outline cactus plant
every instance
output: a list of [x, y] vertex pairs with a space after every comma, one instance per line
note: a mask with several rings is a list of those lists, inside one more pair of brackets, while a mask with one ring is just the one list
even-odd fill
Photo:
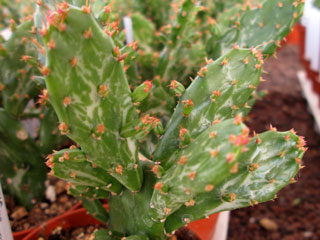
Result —
[[[40, 75], [39, 71], [38, 50], [35, 46], [40, 44], [35, 40], [36, 34], [33, 22], [32, 17], [25, 17], [19, 25], [19, 18], [11, 24], [12, 35], [6, 40], [4, 38], [0, 45], [0, 69], [0, 113], [1, 120], [0, 133], [1, 149], [0, 153], [1, 159], [1, 166], [0, 176], [5, 193], [14, 196], [18, 203], [30, 208], [34, 199], [41, 199], [45, 190], [44, 183], [46, 179], [45, 156], [67, 139], [63, 136], [61, 136], [58, 130], [58, 120], [55, 113], [47, 100], [47, 96], [43, 79], [35, 77], [35, 75]], [[37, 119], [40, 123], [39, 131], [31, 136], [23, 125], [23, 120]], [[42, 93], [38, 102], [40, 106], [36, 108], [33, 103], [37, 101], [37, 96], [40, 92], [40, 89], [43, 89]]]
[[38, 154], [40, 151], [38, 147], [20, 122], [15, 119], [3, 109], [0, 108], [0, 132], [1, 136], [0, 141], [0, 161], [1, 167], [0, 172], [0, 176], [3, 181], [1, 181], [5, 192], [8, 192], [17, 198], [19, 203], [29, 208], [32, 206], [32, 200], [35, 198], [41, 199], [44, 189], [44, 182], [46, 178], [46, 169], [40, 154]]
[[[137, 27], [134, 31], [141, 43], [141, 50], [136, 51], [136, 43], [125, 43], [117, 15], [123, 14], [110, 12], [112, 5], [106, 5], [99, 15], [87, 1], [81, 6], [62, 2], [51, 8], [45, 17], [47, 21], [42, 27], [41, 41], [45, 50], [45, 62], [41, 66], [48, 92], [48, 99], [59, 117], [59, 131], [73, 140], [78, 145], [49, 154], [47, 165], [52, 169], [51, 173], [70, 182], [69, 192], [84, 199], [84, 204], [92, 214], [101, 220], [109, 222], [109, 229], [96, 232], [96, 239], [163, 239], [181, 226], [215, 212], [243, 207], [273, 199], [277, 191], [293, 181], [301, 165], [301, 158], [306, 149], [304, 139], [291, 132], [278, 132], [273, 128], [268, 132], [253, 136], [243, 122], [243, 118], [253, 104], [255, 91], [260, 81], [264, 58], [274, 53], [274, 42], [282, 39], [301, 14], [303, 1], [283, 1], [269, 0], [250, 8], [246, 3], [240, 15], [240, 28], [219, 31], [212, 20], [203, 22], [211, 14], [206, 8], [209, 1], [200, 2], [186, 0], [182, 2], [171, 1], [174, 7], [169, 19], [159, 19], [157, 14], [151, 20], [137, 13], [133, 18], [141, 29], [145, 24], [148, 33], [155, 29], [155, 36], [144, 38], [143, 31]], [[258, 28], [250, 26], [252, 18], [264, 19], [268, 38], [245, 38], [255, 34]], [[97, 199], [109, 199], [109, 213], [105, 213]], [[265, 17], [272, 9], [278, 9], [277, 16], [269, 21]], [[50, 9], [40, 2], [38, 16]], [[185, 64], [181, 64], [186, 54], [195, 58]], [[226, 39], [231, 30], [237, 32], [236, 38]], [[214, 57], [214, 53], [218, 56], [214, 59], [198, 60], [204, 56]], [[209, 44], [216, 46], [218, 50], [213, 52]], [[194, 78], [189, 86], [188, 76]], [[281, 28], [276, 26], [281, 18]], [[193, 48], [193, 41], [197, 42], [197, 47]], [[228, 28], [228, 23], [220, 25]], [[130, 85], [136, 89], [131, 92]], [[151, 68], [152, 72], [143, 72]]]

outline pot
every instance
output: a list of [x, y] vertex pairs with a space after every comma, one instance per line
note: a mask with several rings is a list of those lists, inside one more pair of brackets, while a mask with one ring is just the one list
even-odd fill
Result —
[[216, 223], [218, 219], [219, 214], [217, 213], [212, 215], [207, 218], [199, 220], [193, 222], [188, 225], [188, 228], [194, 233], [202, 240], [211, 240], [213, 237], [215, 230]]
[[[48, 238], [53, 230], [60, 226], [64, 229], [67, 229], [73, 227], [82, 227], [91, 224], [103, 224], [88, 214], [86, 209], [82, 208], [79, 208], [52, 219], [40, 226], [36, 228], [26, 236], [23, 240], [37, 240], [41, 236]], [[196, 221], [189, 224], [188, 227], [192, 232], [199, 236], [201, 240], [211, 240], [213, 236], [214, 230], [218, 216], [218, 214], [212, 214], [209, 218]], [[104, 204], [104, 208], [108, 209], [108, 204]]]
[[[36, 229], [38, 227], [33, 227], [22, 231], [14, 232], [13, 235], [14, 240], [24, 240], [26, 236]], [[67, 213], [75, 210], [76, 209], [80, 208], [81, 207], [81, 203], [78, 203], [76, 204], [65, 213]]]

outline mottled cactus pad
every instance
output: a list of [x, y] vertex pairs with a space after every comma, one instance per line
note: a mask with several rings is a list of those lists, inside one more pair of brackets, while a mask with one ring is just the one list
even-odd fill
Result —
[[[88, 160], [105, 170], [105, 174], [110, 174], [132, 190], [138, 190], [141, 185], [141, 172], [137, 158], [137, 149], [136, 142], [131, 138], [123, 139], [119, 133], [121, 127], [128, 121], [137, 117], [134, 110], [130, 95], [130, 91], [127, 83], [121, 63], [116, 59], [120, 57], [111, 38], [105, 34], [91, 15], [79, 9], [71, 8], [62, 13], [54, 15], [48, 34], [44, 39], [47, 45], [51, 42], [55, 42], [55, 49], [47, 48], [47, 62], [48, 74], [46, 81], [51, 102], [55, 109], [61, 122], [60, 127], [61, 132], [67, 135], [81, 146], [82, 150], [88, 155]], [[58, 28], [65, 25], [64, 31]]]

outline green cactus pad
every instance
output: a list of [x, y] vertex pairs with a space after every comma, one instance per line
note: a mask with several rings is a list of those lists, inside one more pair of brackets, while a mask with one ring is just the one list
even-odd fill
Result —
[[[234, 117], [241, 109], [246, 108], [246, 104], [252, 93], [259, 83], [261, 72], [261, 68], [260, 61], [256, 54], [249, 50], [239, 49], [233, 49], [228, 53], [201, 70], [202, 77], [198, 76], [185, 92], [181, 98], [171, 119], [165, 130], [165, 133], [161, 139], [154, 154], [154, 160], [166, 163], [172, 154], [178, 149], [179, 143], [179, 132], [181, 127], [188, 130], [192, 138], [196, 137], [203, 131], [210, 126], [214, 120], [222, 120]], [[186, 117], [183, 113], [184, 107], [184, 101], [192, 100], [194, 107], [190, 114]]]
[[[47, 49], [46, 55], [48, 72], [46, 79], [50, 100], [61, 122], [60, 129], [81, 146], [82, 150], [88, 155], [90, 161], [104, 169], [129, 189], [136, 190], [140, 188], [142, 180], [142, 173], [137, 160], [137, 151], [136, 142], [130, 138], [124, 139], [120, 137], [119, 131], [126, 122], [136, 117], [130, 96], [130, 92], [121, 63], [116, 60], [120, 57], [111, 38], [104, 33], [94, 18], [80, 9], [70, 6], [60, 18], [59, 26], [66, 26], [66, 31], [59, 31], [56, 25], [51, 25], [48, 30], [48, 36], [45, 36], [45, 43], [53, 41], [57, 44], [53, 50]], [[69, 101], [65, 105], [66, 97]]]
[[120, 183], [108, 174], [107, 171], [102, 168], [95, 166], [89, 162], [86, 154], [82, 151], [78, 149], [66, 149], [54, 153], [48, 156], [47, 164], [52, 170], [55, 176], [77, 185], [82, 185], [94, 187], [97, 189], [101, 188], [103, 190], [109, 191], [115, 193], [120, 193], [122, 187]]
[[[154, 219], [164, 219], [179, 208], [182, 204], [192, 205], [193, 199], [198, 194], [210, 191], [212, 187], [222, 182], [227, 177], [233, 175], [233, 169], [237, 162], [241, 151], [249, 140], [247, 128], [239, 120], [230, 119], [214, 125], [210, 127], [197, 137], [189, 146], [182, 150], [178, 157], [177, 163], [167, 170], [162, 178], [160, 178], [155, 187], [151, 202], [153, 215]], [[238, 142], [234, 143], [229, 139], [232, 135]]]
[[279, 190], [295, 180], [293, 180], [299, 169], [299, 164], [304, 152], [303, 146], [305, 141], [291, 132], [277, 132], [269, 131], [252, 138], [250, 142], [246, 147], [247, 151], [240, 154], [238, 162], [238, 169], [236, 173], [228, 176], [219, 184], [215, 186], [213, 191], [197, 195], [194, 199], [195, 203], [194, 206], [187, 207], [183, 206], [177, 211], [168, 217], [166, 223], [166, 231], [171, 232], [186, 224], [186, 221], [194, 221], [218, 212], [245, 207], [270, 200], [274, 198]]
[[241, 47], [247, 47], [247, 48], [260, 46], [260, 48], [265, 56], [271, 56], [280, 45], [284, 37], [289, 34], [294, 25], [303, 14], [304, 1], [288, 0], [265, 0], [263, 3], [252, 9], [242, 12], [239, 21], [240, 24], [231, 29], [221, 38], [222, 52], [226, 52], [236, 43]]
[[73, 184], [69, 184], [68, 187], [68, 193], [76, 197], [83, 197], [97, 199], [105, 199], [109, 197], [110, 196], [110, 192], [102, 189], [100, 188], [93, 187], [80, 185]]

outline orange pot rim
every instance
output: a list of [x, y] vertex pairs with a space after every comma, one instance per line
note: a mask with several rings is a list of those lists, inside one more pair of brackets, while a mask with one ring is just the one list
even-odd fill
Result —
[[[50, 234], [56, 227], [60, 226], [64, 229], [67, 229], [71, 227], [76, 227], [85, 226], [89, 224], [103, 224], [95, 219], [89, 214], [85, 208], [78, 208], [81, 206], [77, 205], [77, 208], [72, 208], [75, 210], [69, 211], [64, 214], [56, 217], [37, 227], [26, 236], [23, 240], [36, 240], [42, 235], [48, 238]], [[218, 216], [218, 213], [212, 215], [207, 219], [203, 219], [190, 223], [187, 227], [203, 240], [211, 240], [214, 232], [214, 230]], [[102, 205], [107, 209], [109, 204]]]
[[[13, 232], [13, 236], [14, 240], [22, 240], [29, 234], [37, 228], [35, 225], [34, 227], [32, 227], [28, 229], [23, 230], [21, 231]], [[81, 203], [76, 203], [74, 206], [69, 209], [64, 213], [62, 215], [63, 215], [75, 210], [81, 207], [82, 206]], [[46, 221], [50, 221], [52, 218], [48, 220]], [[56, 217], [53, 218], [55, 218], [58, 217], [57, 215]], [[59, 215], [60, 217], [61, 215]]]

